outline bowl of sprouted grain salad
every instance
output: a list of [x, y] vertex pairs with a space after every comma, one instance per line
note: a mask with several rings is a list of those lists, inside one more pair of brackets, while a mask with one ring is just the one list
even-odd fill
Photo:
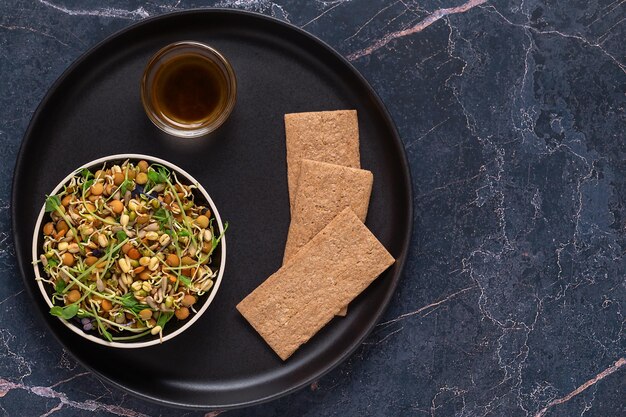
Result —
[[122, 348], [146, 347], [172, 339], [195, 323], [207, 309], [215, 296], [223, 276], [226, 257], [225, 234], [228, 224], [222, 222], [216, 207], [205, 189], [190, 175], [180, 168], [164, 160], [144, 155], [122, 154], [98, 159], [79, 168], [69, 175], [47, 196], [37, 221], [33, 238], [33, 266], [38, 285], [52, 315], [57, 317], [70, 329], [84, 338], [103, 345]]

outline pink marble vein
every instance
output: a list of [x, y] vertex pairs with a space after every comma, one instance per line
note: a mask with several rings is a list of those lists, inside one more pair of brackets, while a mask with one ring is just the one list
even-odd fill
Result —
[[570, 400], [590, 387], [618, 370], [623, 366], [626, 365], [626, 358], [621, 358], [615, 362], [616, 363], [598, 374], [593, 378], [587, 381], [571, 392], [565, 396], [557, 399], [553, 400], [549, 403], [534, 416], [537, 417], [542, 417], [551, 407], [562, 404]]
[[456, 14], [463, 13], [475, 7], [483, 4], [487, 2], [487, 0], [468, 0], [467, 2], [459, 6], [448, 8], [444, 8], [436, 10], [428, 16], [412, 27], [407, 29], [390, 33], [386, 35], [368, 47], [353, 53], [347, 56], [348, 60], [352, 61], [371, 54], [386, 45], [393, 40], [420, 32], [434, 23], [446, 16]]

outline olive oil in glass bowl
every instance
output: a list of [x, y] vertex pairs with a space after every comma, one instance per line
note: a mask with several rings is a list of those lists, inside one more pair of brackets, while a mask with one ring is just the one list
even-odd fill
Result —
[[147, 115], [156, 126], [168, 134], [181, 137], [192, 138], [208, 134], [223, 124], [233, 110], [236, 100], [236, 79], [232, 66], [222, 54], [210, 46], [195, 41], [184, 41], [171, 44], [158, 51], [149, 62], [144, 72], [141, 85], [142, 102]]

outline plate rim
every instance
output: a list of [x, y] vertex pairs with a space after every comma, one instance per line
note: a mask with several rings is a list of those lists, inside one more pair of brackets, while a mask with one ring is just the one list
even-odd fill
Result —
[[85, 61], [109, 43], [131, 31], [166, 20], [187, 15], [204, 14], [226, 14], [258, 19], [298, 33], [309, 41], [317, 44], [336, 59], [365, 87], [392, 134], [391, 138], [397, 153], [400, 157], [402, 176], [408, 180], [404, 190], [407, 196], [406, 217], [405, 221], [409, 229], [402, 242], [400, 255], [396, 258], [397, 274], [391, 277], [392, 281], [390, 287], [366, 330], [360, 337], [356, 338], [344, 352], [332, 361], [326, 363], [315, 375], [308, 377], [305, 381], [286, 389], [252, 400], [214, 405], [200, 405], [164, 400], [132, 389], [100, 373], [76, 357], [72, 351], [66, 348], [65, 342], [51, 329], [40, 309], [37, 316], [62, 347], [84, 368], [100, 379], [113, 386], [140, 399], [160, 406], [199, 411], [226, 410], [244, 408], [269, 402], [296, 392], [324, 376], [344, 362], [357, 350], [371, 333], [387, 309], [404, 271], [414, 227], [414, 209], [412, 179], [405, 147], [393, 118], [377, 93], [366, 78], [342, 55], [320, 38], [293, 24], [258, 12], [227, 8], [194, 8], [168, 12], [140, 20], [110, 34], [84, 52], [72, 62], [50, 86], [33, 113], [19, 147], [14, 168], [11, 185], [11, 220], [13, 243], [18, 269], [25, 287], [30, 297], [34, 297], [27, 281], [26, 267], [19, 252], [20, 241], [15, 232], [17, 225], [17, 215], [14, 203], [19, 196], [15, 186], [18, 179], [17, 172], [22, 172], [25, 158], [25, 144], [47, 104], [53, 97], [61, 84]]

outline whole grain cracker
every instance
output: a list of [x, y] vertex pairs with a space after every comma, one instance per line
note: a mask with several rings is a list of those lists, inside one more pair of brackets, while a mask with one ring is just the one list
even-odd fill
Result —
[[[284, 256], [283, 265], [320, 231], [338, 214], [347, 207], [351, 208], [360, 220], [364, 222], [367, 215], [373, 180], [373, 176], [370, 171], [310, 160], [302, 160], [294, 208], [292, 214]], [[337, 314], [344, 317], [347, 312], [347, 305]]]
[[281, 359], [285, 360], [329, 322], [340, 309], [351, 301], [366, 288], [386, 269], [392, 264], [395, 260], [350, 208], [346, 208], [292, 258], [290, 262], [279, 269], [236, 306], [238, 310], [278, 355]]
[[320, 161], [356, 168], [360, 168], [359, 136], [357, 114], [356, 110], [340, 110], [334, 111], [311, 112], [286, 114], [284, 117], [285, 123], [289, 195], [290, 201], [290, 208], [293, 209], [300, 168], [300, 159], [306, 159]]
[[350, 207], [363, 223], [367, 215], [373, 180], [373, 176], [370, 171], [310, 160], [302, 160], [294, 208], [292, 214], [284, 256], [283, 263], [287, 262], [297, 251], [307, 243], [346, 207]]

